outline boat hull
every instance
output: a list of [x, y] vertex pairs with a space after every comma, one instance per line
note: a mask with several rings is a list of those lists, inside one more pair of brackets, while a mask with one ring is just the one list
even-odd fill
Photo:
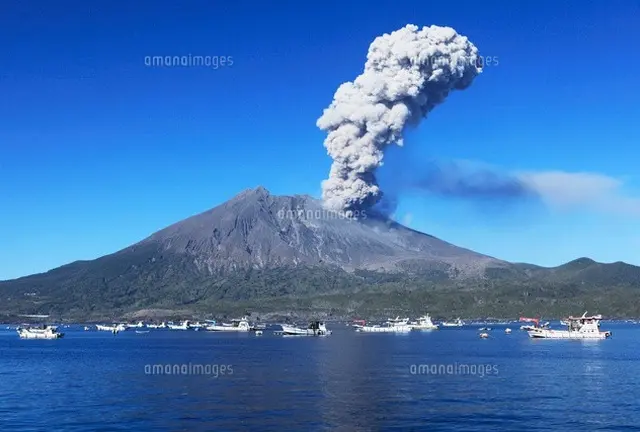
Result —
[[282, 331], [282, 336], [324, 336], [332, 334], [330, 330], [322, 329], [304, 329], [296, 327], [285, 325], [281, 325]]
[[22, 339], [42, 339], [49, 340], [62, 338], [64, 335], [64, 333], [50, 332], [36, 332], [22, 329], [18, 331], [19, 337]]
[[204, 328], [208, 331], [219, 332], [248, 332], [252, 329], [248, 328], [235, 327], [225, 326], [219, 326], [215, 325], [217, 326], [211, 326]]
[[380, 326], [382, 327], [372, 326], [366, 326], [358, 327], [355, 331], [366, 333], [406, 333], [412, 331], [412, 326], [408, 325], [401, 326], [396, 326], [388, 327]]
[[529, 331], [528, 333], [530, 338], [539, 339], [571, 339], [594, 340], [606, 339], [612, 335], [611, 331], [599, 332], [582, 332], [578, 331], [556, 330], [539, 330], [537, 331]]
[[415, 330], [419, 330], [423, 331], [428, 330], [437, 330], [439, 326], [435, 325], [430, 325], [432, 326], [426, 325], [412, 325], [412, 329]]
[[106, 331], [114, 333], [116, 333], [127, 330], [127, 327], [122, 325], [112, 326], [96, 325], [96, 329], [99, 331]]

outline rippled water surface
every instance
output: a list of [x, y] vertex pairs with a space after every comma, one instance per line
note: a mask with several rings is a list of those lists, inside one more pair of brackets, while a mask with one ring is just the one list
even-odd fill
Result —
[[[601, 341], [530, 340], [524, 332], [504, 333], [504, 326], [494, 326], [489, 339], [481, 340], [475, 327], [403, 335], [355, 334], [351, 329], [336, 327], [331, 337], [278, 337], [266, 331], [264, 335], [173, 331], [153, 331], [143, 334], [130, 330], [118, 335], [72, 328], [63, 329], [66, 337], [56, 341], [20, 340], [14, 330], [0, 330], [0, 431], [129, 431], [342, 430], [347, 431], [374, 430], [487, 431], [510, 430], [640, 430], [640, 325], [602, 323], [602, 328], [614, 331], [612, 339]], [[173, 365], [193, 374], [164, 374], [167, 365]], [[194, 374], [199, 364], [210, 374]]]

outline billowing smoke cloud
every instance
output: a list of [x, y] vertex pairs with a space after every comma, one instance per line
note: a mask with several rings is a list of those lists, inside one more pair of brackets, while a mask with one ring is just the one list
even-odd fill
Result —
[[335, 93], [333, 101], [317, 122], [318, 127], [329, 132], [324, 144], [333, 161], [328, 179], [322, 185], [324, 202], [327, 207], [339, 211], [351, 211], [366, 210], [380, 201], [382, 193], [376, 179], [376, 170], [382, 166], [385, 149], [394, 144], [403, 145], [402, 135], [407, 125], [416, 125], [437, 105], [443, 102], [452, 90], [466, 89], [481, 71], [481, 58], [476, 47], [465, 37], [460, 35], [452, 28], [435, 26], [419, 28], [412, 24], [403, 28], [376, 38], [369, 48], [364, 72], [352, 82], [343, 83]]

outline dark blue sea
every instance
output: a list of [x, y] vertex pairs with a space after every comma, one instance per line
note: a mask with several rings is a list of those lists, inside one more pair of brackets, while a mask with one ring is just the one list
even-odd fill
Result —
[[94, 331], [82, 331], [82, 327], [60, 328], [67, 333], [62, 340], [20, 340], [14, 330], [0, 329], [0, 431], [255, 431], [393, 431], [417, 430], [434, 431], [603, 431], [640, 430], [640, 325], [604, 322], [601, 329], [614, 331], [611, 339], [598, 341], [531, 340], [513, 324], [511, 335], [504, 332], [505, 326], [494, 325], [489, 339], [479, 339], [477, 326], [403, 335], [354, 333], [351, 328], [334, 326], [334, 334], [328, 337], [280, 337], [267, 330], [264, 335], [155, 330], [143, 334], [131, 329], [117, 335]]

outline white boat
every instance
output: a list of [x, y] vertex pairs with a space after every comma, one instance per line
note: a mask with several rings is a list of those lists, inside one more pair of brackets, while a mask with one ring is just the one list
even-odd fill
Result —
[[600, 331], [600, 325], [601, 315], [588, 316], [586, 311], [581, 317], [570, 317], [565, 320], [568, 322], [567, 330], [555, 330], [547, 328], [537, 328], [528, 332], [529, 336], [533, 338], [560, 339], [604, 339], [610, 337], [612, 333], [609, 331]]
[[383, 326], [377, 325], [370, 326], [364, 325], [359, 325], [353, 324], [357, 332], [376, 333], [403, 333], [410, 332], [413, 328], [411, 324], [409, 324], [409, 318], [400, 319], [398, 316], [396, 319], [390, 319]]
[[434, 324], [431, 319], [429, 315], [428, 314], [418, 318], [417, 322], [415, 322], [411, 323], [412, 329], [415, 330], [436, 330], [438, 329], [438, 325]]
[[480, 338], [481, 338], [485, 339], [489, 337], [489, 334], [485, 332], [479, 334]]
[[100, 331], [108, 331], [113, 333], [117, 333], [123, 331], [124, 331], [128, 328], [123, 324], [119, 324], [115, 325], [116, 324], [112, 325], [96, 325], [97, 330]]
[[17, 332], [21, 339], [55, 339], [62, 338], [64, 334], [57, 331], [57, 327], [53, 326], [43, 326], [39, 327], [30, 327], [24, 328], [18, 327]]
[[440, 324], [444, 327], [461, 327], [465, 324], [464, 323], [460, 318], [458, 318], [452, 322], [444, 322]]
[[509, 328], [506, 328], [505, 331], [505, 333], [509, 334], [510, 333], [513, 331]]
[[242, 317], [244, 318], [232, 320], [232, 323], [224, 323], [220, 325], [215, 324], [204, 327], [208, 331], [231, 332], [248, 332], [255, 329], [250, 325], [247, 317]]
[[167, 324], [164, 322], [160, 323], [162, 324], [149, 324], [148, 323], [147, 328], [154, 329], [160, 329], [167, 328]]
[[313, 321], [305, 328], [301, 328], [284, 324], [281, 324], [282, 331], [282, 335], [289, 336], [323, 336], [330, 335], [332, 332], [326, 328], [325, 323], [320, 321]]
[[166, 326], [171, 330], [187, 330], [191, 329], [191, 325], [189, 320], [186, 320], [179, 324], [176, 324], [170, 323]]
[[141, 321], [136, 324], [126, 324], [126, 327], [129, 328], [141, 328], [145, 327], [145, 326], [144, 322]]

